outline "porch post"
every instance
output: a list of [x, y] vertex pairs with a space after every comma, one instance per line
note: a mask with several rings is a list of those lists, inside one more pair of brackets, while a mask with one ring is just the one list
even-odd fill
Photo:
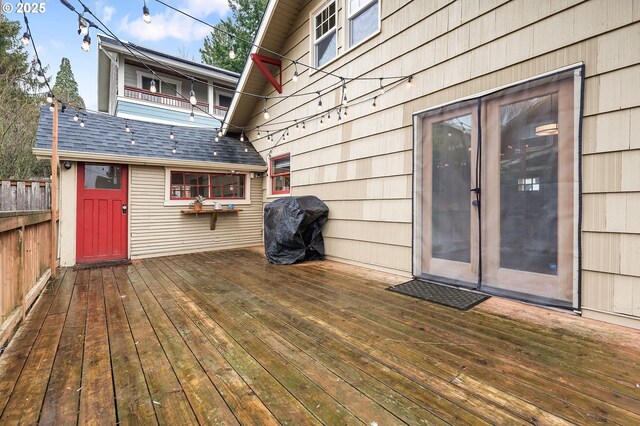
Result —
[[56, 266], [57, 256], [57, 229], [58, 209], [57, 205], [58, 183], [58, 101], [54, 100], [53, 120], [52, 131], [52, 145], [51, 168], [52, 177], [51, 200], [51, 277], [54, 278], [57, 276]]

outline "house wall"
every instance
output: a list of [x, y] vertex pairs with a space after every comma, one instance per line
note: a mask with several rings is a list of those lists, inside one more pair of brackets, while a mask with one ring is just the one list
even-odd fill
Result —
[[69, 267], [75, 265], [76, 261], [76, 237], [77, 215], [77, 162], [71, 162], [71, 167], [68, 171], [61, 164], [60, 168], [59, 183], [59, 211], [60, 215], [59, 230], [59, 255], [61, 267]]
[[[345, 49], [345, 30], [339, 27], [339, 42], [342, 55], [322, 69], [348, 76], [414, 75], [412, 87], [392, 89], [377, 98], [378, 110], [372, 111], [370, 103], [355, 105], [358, 99], [371, 97], [378, 89], [379, 81], [349, 83], [350, 114], [338, 125], [335, 118], [321, 128], [316, 120], [307, 122], [305, 133], [290, 132], [290, 137], [275, 147], [263, 134], [268, 127], [261, 115], [264, 102], [257, 102], [249, 126], [262, 125], [262, 139], [251, 133], [255, 146], [264, 156], [290, 152], [292, 195], [318, 194], [331, 209], [325, 232], [327, 253], [330, 258], [410, 275], [411, 271], [412, 177], [412, 113], [578, 63], [585, 63], [583, 146], [582, 314], [640, 328], [640, 201], [640, 84], [640, 0], [598, 0], [532, 1], [528, 0], [406, 1], [381, 0], [381, 32], [354, 49]], [[311, 1], [299, 12], [299, 18], [286, 39], [281, 54], [310, 64], [309, 15], [322, 1]], [[336, 83], [336, 78], [317, 72], [311, 74], [299, 64], [300, 81], [292, 83], [293, 67], [287, 60], [283, 65], [284, 94], [316, 92]], [[268, 102], [272, 122], [306, 117], [316, 113], [317, 96], [301, 96]], [[325, 108], [337, 105], [341, 96], [338, 89], [322, 97]], [[338, 25], [344, 23], [344, 0], [339, 0]], [[278, 94], [267, 85], [262, 96]]]
[[250, 179], [250, 196], [251, 204], [243, 205], [236, 203], [236, 208], [244, 210], [235, 215], [220, 215], [215, 230], [210, 230], [210, 215], [181, 215], [180, 210], [189, 208], [185, 206], [165, 206], [165, 171], [164, 167], [130, 166], [130, 235], [131, 259], [140, 258], [258, 245], [262, 244], [262, 178]]

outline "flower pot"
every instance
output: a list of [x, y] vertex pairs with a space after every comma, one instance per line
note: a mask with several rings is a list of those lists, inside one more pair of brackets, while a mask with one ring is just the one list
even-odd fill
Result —
[[195, 202], [193, 206], [194, 211], [198, 212], [203, 210], [203, 205], [200, 203]]

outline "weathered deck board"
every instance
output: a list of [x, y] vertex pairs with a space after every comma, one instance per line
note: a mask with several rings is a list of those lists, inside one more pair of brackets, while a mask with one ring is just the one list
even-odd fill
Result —
[[135, 261], [133, 265], [76, 272], [68, 269], [45, 291], [0, 360], [0, 424], [74, 424], [86, 422], [140, 424], [372, 424], [640, 424], [640, 390], [635, 387], [640, 373], [640, 350], [596, 338], [586, 338], [552, 323], [544, 325], [515, 321], [484, 308], [462, 312], [384, 291], [388, 284], [362, 269], [321, 262], [287, 266], [270, 265], [255, 250], [233, 250]]

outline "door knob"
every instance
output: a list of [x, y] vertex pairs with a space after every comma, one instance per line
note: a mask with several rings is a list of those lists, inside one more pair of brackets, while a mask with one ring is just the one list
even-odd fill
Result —
[[124, 204], [122, 206], [122, 214], [127, 214], [127, 206], [128, 205]]

